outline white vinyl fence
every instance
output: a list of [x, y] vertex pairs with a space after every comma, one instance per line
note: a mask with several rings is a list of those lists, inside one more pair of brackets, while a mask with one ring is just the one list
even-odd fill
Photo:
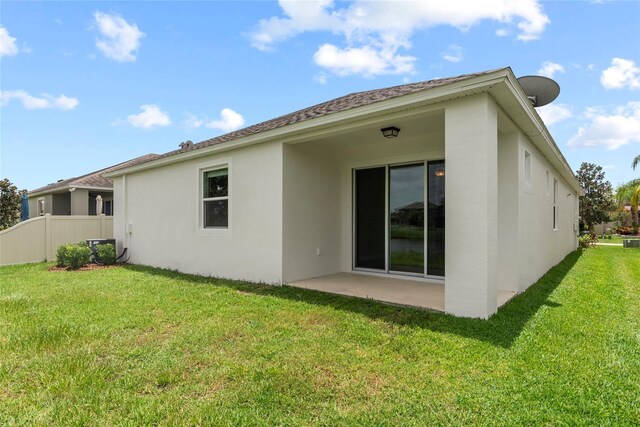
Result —
[[55, 260], [56, 251], [59, 246], [66, 243], [74, 243], [88, 239], [107, 238], [113, 238], [113, 217], [104, 215], [96, 216], [53, 216], [48, 214], [30, 219], [19, 223], [8, 229], [0, 231], [0, 265], [19, 264]]

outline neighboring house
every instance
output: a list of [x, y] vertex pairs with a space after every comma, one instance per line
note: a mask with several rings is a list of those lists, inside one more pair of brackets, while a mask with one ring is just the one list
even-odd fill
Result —
[[[29, 217], [31, 218], [43, 215], [47, 213], [54, 215], [95, 215], [99, 214], [112, 215], [114, 211], [113, 198], [113, 180], [103, 175], [123, 167], [128, 167], [151, 160], [159, 156], [155, 154], [149, 154], [107, 168], [77, 177], [60, 180], [55, 183], [28, 192], [29, 204]], [[102, 197], [103, 203], [103, 212], [96, 212], [96, 199], [98, 195]]]
[[[496, 70], [355, 93], [173, 151], [153, 160], [107, 174], [114, 180], [114, 232], [119, 252], [128, 247], [130, 262], [174, 269], [184, 272], [278, 284], [344, 272], [373, 274], [389, 278], [410, 277], [421, 281], [444, 283], [444, 310], [455, 315], [486, 318], [496, 312], [498, 291], [522, 292], [577, 246], [578, 197], [583, 194], [574, 174], [509, 67]], [[390, 240], [390, 210], [420, 201], [427, 207], [423, 227], [400, 231], [417, 245]], [[380, 131], [392, 127], [400, 129], [397, 138], [385, 138]]]

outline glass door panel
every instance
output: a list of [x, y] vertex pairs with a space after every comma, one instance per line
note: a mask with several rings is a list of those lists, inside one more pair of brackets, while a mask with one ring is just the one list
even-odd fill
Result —
[[385, 270], [385, 192], [385, 167], [355, 170], [355, 268]]
[[435, 161], [433, 162], [428, 162], [428, 196], [427, 219], [427, 274], [435, 276], [445, 276], [445, 170], [445, 165], [444, 161]]
[[389, 271], [412, 273], [424, 275], [424, 223], [425, 219], [424, 212], [424, 164], [395, 166], [389, 168]]

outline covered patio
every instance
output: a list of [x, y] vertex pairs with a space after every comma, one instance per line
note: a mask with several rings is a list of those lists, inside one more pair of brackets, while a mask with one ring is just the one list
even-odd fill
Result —
[[[407, 278], [385, 277], [375, 275], [355, 273], [338, 273], [330, 275], [289, 283], [289, 286], [355, 297], [375, 300], [390, 304], [419, 308], [430, 311], [445, 312], [445, 285], [443, 281], [412, 280]], [[497, 291], [497, 306], [500, 307], [517, 294], [511, 291]]]

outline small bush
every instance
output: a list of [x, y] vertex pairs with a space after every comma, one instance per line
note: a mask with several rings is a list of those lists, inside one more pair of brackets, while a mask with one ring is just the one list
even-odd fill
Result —
[[95, 246], [95, 259], [97, 263], [108, 265], [115, 264], [116, 260], [116, 255], [115, 248], [113, 244], [103, 244]]
[[621, 235], [630, 235], [637, 234], [637, 230], [636, 229], [634, 233], [634, 228], [631, 226], [619, 226], [621, 227], [617, 227], [616, 232]]
[[77, 269], [83, 266], [88, 264], [90, 261], [91, 251], [87, 244], [83, 245], [78, 244], [76, 245], [67, 245], [69, 246], [66, 253], [64, 265], [70, 269]]
[[588, 248], [594, 245], [597, 241], [597, 236], [596, 236], [589, 234], [584, 234], [578, 238], [579, 247], [584, 248]]
[[69, 249], [69, 248], [74, 245], [68, 244], [64, 244], [60, 246], [59, 246], [56, 252], [56, 266], [59, 267], [64, 267], [66, 264], [66, 260], [68, 255]]

